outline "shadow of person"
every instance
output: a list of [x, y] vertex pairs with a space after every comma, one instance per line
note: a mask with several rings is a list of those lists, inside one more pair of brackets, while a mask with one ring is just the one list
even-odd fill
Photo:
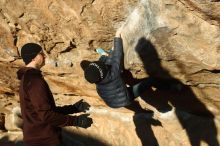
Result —
[[63, 140], [64, 146], [108, 146], [108, 144], [103, 141], [102, 140], [95, 137], [94, 137], [87, 135], [83, 134], [85, 135], [75, 132], [76, 131], [71, 131], [71, 129], [64, 128], [62, 131]]
[[[153, 119], [153, 111], [143, 109], [139, 103], [140, 102], [138, 102], [134, 100], [131, 104], [125, 107], [126, 108], [132, 111], [134, 111], [133, 121], [134, 121], [135, 128], [137, 135], [139, 138], [141, 142], [142, 146], [159, 146], [158, 142], [155, 136], [151, 127], [152, 125], [155, 126], [162, 126], [160, 121]], [[145, 79], [134, 79], [130, 71], [128, 70], [124, 70], [123, 73], [122, 77], [126, 84], [130, 86], [134, 85], [144, 80]]]
[[135, 113], [133, 117], [134, 124], [135, 126], [135, 130], [141, 142], [142, 146], [159, 146], [158, 142], [155, 136], [151, 126], [162, 126], [162, 125], [160, 121], [153, 118], [153, 112], [151, 111], [149, 111], [141, 109], [140, 110], [140, 106], [135, 100], [132, 104], [127, 107], [129, 109], [134, 111]]
[[[178, 80], [172, 77], [167, 70], [164, 69], [161, 65], [161, 61], [159, 57], [155, 48], [150, 41], [143, 37], [139, 39], [138, 43], [135, 48], [135, 49], [144, 65], [144, 68], [149, 77], [155, 78], [155, 81], [153, 85], [157, 90], [148, 90], [140, 96], [145, 102], [151, 105], [161, 112], [166, 112], [170, 110], [175, 106], [175, 113], [179, 121], [182, 126], [186, 131], [192, 146], [199, 146], [202, 141], [207, 143], [210, 146], [219, 146], [217, 138], [217, 131], [216, 126], [214, 122], [214, 116], [206, 107], [196, 96], [193, 92], [190, 87], [185, 85]], [[185, 119], [180, 111], [188, 112], [194, 118]], [[204, 121], [207, 121], [207, 124], [204, 124]]]
[[[67, 128], [63, 128], [62, 133], [63, 146], [106, 146], [110, 145], [106, 143], [97, 138], [90, 136], [81, 134], [74, 132], [67, 131]], [[24, 141], [14, 140], [8, 136], [2, 136], [0, 140], [0, 146], [25, 146]]]

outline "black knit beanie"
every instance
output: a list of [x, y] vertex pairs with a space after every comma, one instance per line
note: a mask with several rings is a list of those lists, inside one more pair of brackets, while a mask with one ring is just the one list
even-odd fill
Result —
[[101, 81], [106, 76], [107, 72], [107, 68], [105, 64], [99, 61], [94, 61], [96, 62], [92, 62], [85, 68], [84, 73], [85, 78], [88, 82], [93, 83], [97, 83]]
[[34, 43], [28, 43], [24, 45], [21, 49], [21, 56], [26, 65], [32, 61], [32, 59], [34, 59], [37, 55], [42, 49], [43, 48], [39, 45]]

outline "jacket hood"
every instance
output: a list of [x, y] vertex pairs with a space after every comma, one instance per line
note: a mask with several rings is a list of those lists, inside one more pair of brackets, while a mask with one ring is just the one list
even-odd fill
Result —
[[37, 74], [41, 75], [41, 71], [37, 69], [28, 67], [24, 67], [20, 68], [17, 72], [17, 77], [20, 81], [21, 80], [23, 76], [27, 73], [30, 75], [37, 75]]

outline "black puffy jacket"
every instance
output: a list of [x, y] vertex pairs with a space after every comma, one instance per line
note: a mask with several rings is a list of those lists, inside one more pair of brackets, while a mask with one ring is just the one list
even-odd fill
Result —
[[113, 108], [117, 108], [122, 107], [129, 105], [131, 101], [133, 98], [132, 96], [127, 89], [126, 85], [121, 76], [121, 62], [123, 58], [123, 48], [122, 39], [117, 37], [115, 37], [114, 40], [114, 49], [110, 57], [108, 57], [106, 61], [104, 63], [109, 66], [109, 69], [106, 76], [105, 76], [103, 80], [96, 84], [98, 95], [104, 100], [107, 105]]

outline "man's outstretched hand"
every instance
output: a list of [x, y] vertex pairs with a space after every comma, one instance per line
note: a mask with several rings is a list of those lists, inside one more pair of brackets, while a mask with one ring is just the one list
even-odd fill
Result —
[[84, 114], [77, 116], [76, 121], [76, 126], [84, 128], [87, 128], [91, 126], [93, 122], [92, 118], [88, 117], [90, 115], [88, 114]]
[[73, 105], [76, 107], [79, 112], [86, 112], [88, 109], [89, 111], [90, 105], [86, 102], [82, 100], [84, 99], [82, 99], [80, 100]]

